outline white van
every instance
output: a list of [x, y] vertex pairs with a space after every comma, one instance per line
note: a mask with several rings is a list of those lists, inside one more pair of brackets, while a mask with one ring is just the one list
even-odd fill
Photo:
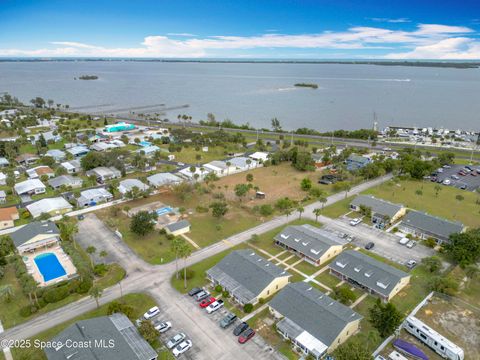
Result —
[[403, 238], [399, 240], [399, 244], [404, 245], [405, 245], [411, 240], [406, 237], [403, 237]]

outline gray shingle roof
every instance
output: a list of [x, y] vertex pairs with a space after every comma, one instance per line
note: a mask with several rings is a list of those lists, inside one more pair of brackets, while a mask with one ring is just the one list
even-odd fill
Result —
[[313, 227], [313, 226], [306, 224], [307, 225], [295, 226], [289, 226], [284, 229], [274, 237], [274, 240], [283, 244], [312, 259], [319, 260], [331, 246], [336, 246], [343, 245], [338, 237], [334, 234], [325, 230]]
[[360, 284], [381, 294], [388, 297], [392, 291], [401, 279], [410, 275], [405, 272], [377, 260], [360, 252], [352, 250], [347, 250], [342, 253], [333, 261], [329, 265], [330, 268], [344, 275]]
[[37, 222], [32, 222], [24, 226], [12, 233], [10, 235], [16, 247], [20, 246], [22, 245], [36, 236], [41, 234], [58, 235], [60, 234], [59, 230], [55, 224], [50, 221], [46, 222], [42, 222], [36, 221]]
[[269, 303], [271, 307], [290, 321], [288, 325], [300, 335], [299, 329], [306, 331], [326, 345], [330, 346], [344, 328], [353, 321], [359, 320], [363, 317], [346, 306], [336, 301], [310, 285], [304, 282], [296, 282], [289, 284], [280, 291]]
[[174, 232], [187, 227], [190, 227], [190, 223], [186, 220], [181, 220], [174, 223], [169, 224], [165, 227], [171, 232]]
[[382, 199], [378, 199], [371, 195], [358, 195], [351, 203], [351, 205], [358, 206], [363, 205], [371, 208], [372, 212], [381, 215], [388, 216], [391, 220], [403, 207], [403, 205], [391, 203]]
[[157, 354], [154, 350], [141, 336], [133, 324], [125, 315], [116, 313], [110, 316], [105, 316], [79, 321], [67, 328], [54, 338], [52, 341], [63, 343], [70, 339], [74, 341], [84, 342], [89, 341], [105, 341], [108, 346], [110, 340], [114, 340], [114, 346], [110, 348], [98, 346], [76, 347], [70, 348], [65, 346], [57, 349], [53, 348], [46, 348], [45, 352], [49, 360], [95, 360], [99, 359], [106, 360], [149, 360], [157, 358]]
[[49, 179], [48, 182], [51, 187], [56, 188], [62, 186], [62, 185], [69, 186], [77, 184], [82, 184], [83, 180], [82, 179], [78, 177], [74, 177], [70, 175], [62, 175], [57, 177]]
[[349, 161], [365, 164], [366, 164], [370, 162], [370, 159], [356, 154], [352, 154], [346, 159]]
[[454, 222], [427, 214], [423, 212], [415, 211], [409, 211], [402, 221], [402, 224], [439, 237], [441, 238], [448, 239], [451, 234], [455, 233], [459, 233], [463, 230], [464, 226], [461, 222]]
[[246, 303], [250, 302], [254, 299], [276, 278], [286, 276], [291, 276], [288, 272], [261, 257], [251, 250], [236, 250], [227, 255], [216, 265], [207, 271], [207, 275], [219, 283], [241, 302]]

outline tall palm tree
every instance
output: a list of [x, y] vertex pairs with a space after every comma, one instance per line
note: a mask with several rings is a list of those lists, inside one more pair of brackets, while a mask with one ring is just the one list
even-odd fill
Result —
[[97, 308], [99, 308], [99, 299], [100, 299], [102, 295], [102, 291], [98, 286], [94, 286], [89, 290], [89, 294], [96, 302]]
[[13, 288], [11, 284], [7, 284], [0, 286], [0, 297], [8, 301], [12, 298], [14, 293]]
[[187, 258], [191, 255], [192, 251], [191, 247], [184, 241], [183, 242], [179, 249], [179, 255], [184, 261], [184, 287], [186, 290], [187, 286]]
[[227, 177], [229, 174], [231, 163], [232, 162], [228, 161], [226, 162], [227, 168]]
[[89, 246], [86, 248], [86, 252], [89, 254], [91, 263], [91, 264], [92, 269], [94, 266], [93, 259], [93, 255], [96, 251], [97, 249], [93, 246]]
[[172, 250], [175, 254], [176, 274], [176, 278], [178, 279], [179, 277], [178, 264], [179, 250], [181, 246], [182, 242], [184, 242], [184, 239], [182, 238], [176, 237], [172, 240], [171, 244], [171, 248]]
[[299, 213], [299, 219], [301, 219], [302, 214], [305, 210], [304, 207], [300, 206], [297, 208], [297, 212]]
[[319, 208], [315, 208], [313, 211], [313, 212], [316, 217], [316, 222], [318, 222], [318, 218], [320, 215], [322, 211], [323, 210]]
[[318, 201], [322, 204], [322, 208], [321, 209], [323, 210], [326, 203], [327, 203], [328, 199], [328, 198], [323, 196], [319, 198]]

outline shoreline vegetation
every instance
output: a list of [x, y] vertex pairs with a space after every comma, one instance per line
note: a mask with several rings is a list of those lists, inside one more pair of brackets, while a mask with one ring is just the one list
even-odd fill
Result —
[[[94, 75], [82, 75], [78, 77], [79, 80], [97, 80], [98, 78], [98, 76]], [[77, 80], [77, 78], [75, 78], [73, 79]]]
[[371, 60], [347, 60], [343, 61], [339, 60], [335, 61], [325, 60], [270, 60], [244, 59], [246, 60], [226, 59], [171, 59], [127, 58], [51, 58], [47, 59], [41, 58], [1, 58], [0, 62], [57, 62], [100, 61], [104, 62], [111, 61], [153, 62], [204, 63], [231, 63], [274, 64], [313, 64], [324, 65], [335, 64], [358, 65], [400, 66], [427, 67], [466, 69], [476, 69], [480, 67], [480, 62], [476, 61], [469, 62], [467, 61], [427, 61]]
[[296, 87], [309, 87], [307, 88], [317, 89], [318, 87], [318, 85], [313, 83], [297, 83], [293, 85]]

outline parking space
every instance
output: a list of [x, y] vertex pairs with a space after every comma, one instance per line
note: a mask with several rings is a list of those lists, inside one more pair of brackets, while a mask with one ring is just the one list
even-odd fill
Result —
[[369, 251], [395, 262], [403, 265], [410, 260], [414, 260], [418, 263], [424, 258], [435, 254], [434, 250], [422, 245], [417, 245], [410, 249], [403, 245], [399, 244], [400, 237], [372, 227], [362, 223], [355, 226], [351, 226], [347, 217], [335, 220], [330, 220], [326, 227], [333, 231], [339, 231], [355, 237], [352, 244], [364, 248], [370, 242], [374, 242], [374, 247]]
[[436, 171], [436, 176], [432, 176], [431, 179], [432, 181], [436, 181], [445, 185], [452, 186], [457, 188], [461, 188], [468, 191], [474, 191], [480, 187], [480, 174], [476, 169], [480, 170], [480, 166], [469, 166], [473, 171], [465, 171], [466, 175], [462, 175], [461, 169], [465, 169], [465, 165], [452, 165], [449, 167], [445, 167]]

